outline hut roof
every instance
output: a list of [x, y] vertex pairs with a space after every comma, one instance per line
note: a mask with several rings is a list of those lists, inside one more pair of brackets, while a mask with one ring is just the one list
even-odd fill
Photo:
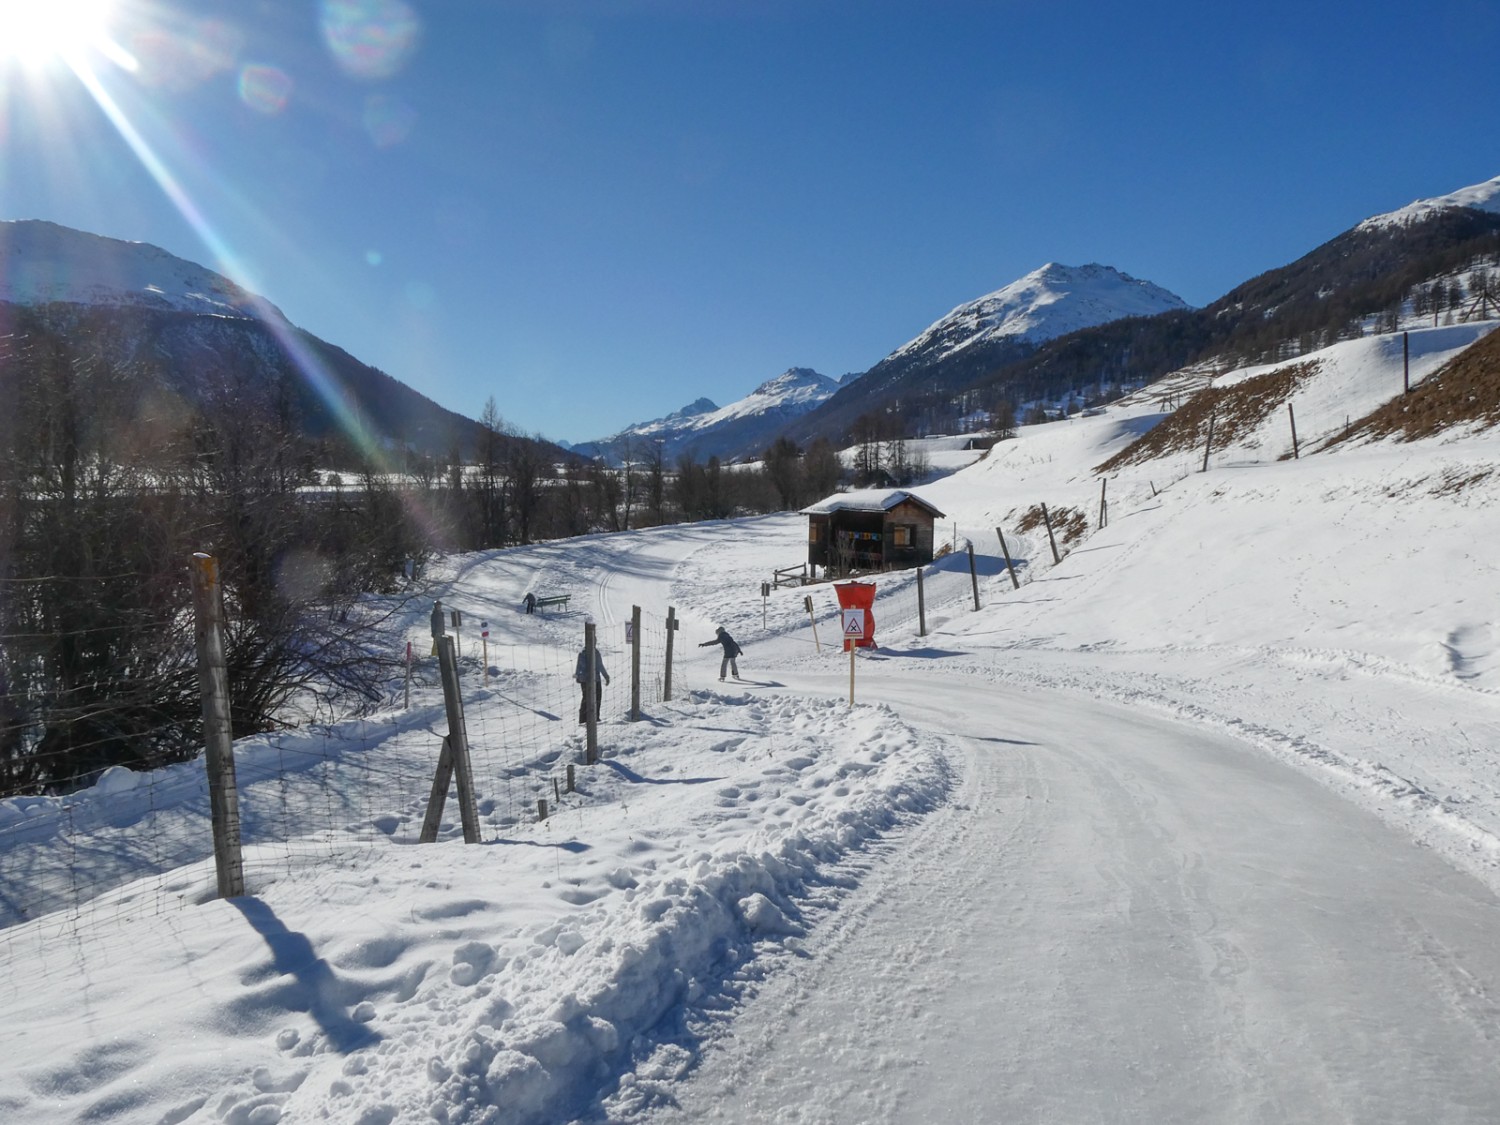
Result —
[[838, 493], [801, 510], [802, 515], [828, 514], [838, 511], [879, 512], [889, 511], [904, 502], [911, 502], [928, 512], [935, 518], [943, 518], [945, 514], [917, 495], [906, 490], [865, 489]]

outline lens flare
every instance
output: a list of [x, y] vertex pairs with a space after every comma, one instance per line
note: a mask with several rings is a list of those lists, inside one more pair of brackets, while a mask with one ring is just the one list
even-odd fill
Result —
[[367, 134], [378, 148], [389, 148], [404, 142], [410, 135], [417, 121], [417, 113], [410, 105], [398, 98], [384, 94], [373, 94], [366, 98], [363, 113], [363, 121]]
[[402, 0], [323, 0], [321, 7], [321, 24], [324, 38], [337, 64], [347, 73], [357, 78], [375, 80], [393, 77], [403, 69], [416, 49], [421, 31], [419, 16]]
[[57, 59], [73, 59], [85, 50], [107, 41], [106, 31], [111, 5], [108, 0], [47, 0], [43, 3], [24, 0], [0, 0], [0, 55], [28, 67], [38, 67]]
[[293, 88], [293, 79], [272, 65], [248, 64], [241, 69], [238, 87], [240, 99], [249, 107], [270, 117], [280, 113], [287, 107]]

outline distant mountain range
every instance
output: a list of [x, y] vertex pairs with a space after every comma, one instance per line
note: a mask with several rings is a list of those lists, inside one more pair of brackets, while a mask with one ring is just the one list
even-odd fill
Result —
[[793, 419], [817, 407], [838, 391], [841, 382], [808, 368], [793, 368], [761, 384], [748, 395], [722, 408], [704, 397], [660, 419], [634, 424], [610, 437], [569, 447], [581, 456], [601, 457], [615, 465], [641, 459], [646, 452], [659, 447], [668, 463], [685, 454], [701, 462], [711, 456], [730, 457], [754, 454], [772, 443]]
[[1149, 315], [1188, 307], [1179, 297], [1157, 286], [1098, 264], [1073, 267], [1050, 263], [999, 290], [957, 307], [868, 371], [834, 380], [806, 368], [794, 368], [760, 386], [746, 397], [721, 409], [705, 398], [661, 419], [632, 425], [614, 436], [571, 447], [586, 456], [603, 456], [617, 464], [642, 442], [660, 442], [669, 459], [685, 453], [701, 461], [713, 454], [725, 459], [754, 457], [801, 418], [830, 406], [856, 411], [872, 408], [906, 378], [919, 377], [935, 368], [984, 370], [998, 361], [1032, 353], [1039, 344], [1062, 335], [1124, 317]]
[[962, 421], [969, 410], [1003, 401], [1013, 404], [1106, 394], [1144, 385], [1187, 367], [1216, 369], [1288, 358], [1395, 321], [1402, 310], [1420, 306], [1434, 317], [1459, 318], [1473, 313], [1454, 301], [1474, 302], [1473, 284], [1495, 285], [1500, 273], [1500, 182], [1498, 178], [1368, 219], [1288, 265], [1248, 280], [1205, 308], [1135, 309], [1084, 327], [1062, 325], [1049, 340], [1019, 332], [997, 337], [982, 332], [983, 314], [978, 307], [955, 310], [953, 325], [929, 330], [844, 387], [824, 404], [797, 419], [786, 435], [803, 445], [818, 437], [847, 443], [860, 417], [874, 412], [896, 420], [907, 432], [939, 432]]
[[[1099, 264], [1072, 267], [1051, 263], [1000, 289], [959, 306], [867, 370], [835, 379], [795, 366], [724, 408], [703, 397], [668, 416], [572, 447], [575, 454], [619, 463], [659, 449], [668, 459], [752, 459], [781, 435], [804, 446], [818, 437], [845, 444], [863, 417], [877, 416], [907, 433], [940, 432], [1003, 400], [1015, 405], [1140, 387], [1173, 372], [1284, 359], [1359, 333], [1418, 305], [1448, 319], [1471, 315], [1476, 286], [1500, 285], [1500, 176], [1368, 219], [1291, 263], [1248, 280], [1205, 308], [1193, 309], [1167, 290]], [[482, 431], [477, 423], [440, 406], [395, 379], [291, 324], [273, 305], [215, 273], [149, 245], [106, 238], [39, 221], [0, 222], [0, 372], [21, 372], [36, 354], [88, 365], [103, 357], [140, 388], [140, 410], [157, 410], [165, 399], [196, 404], [209, 384], [226, 380], [295, 387], [295, 405], [304, 432], [352, 455], [361, 444], [442, 457], [456, 450], [472, 456]], [[552, 460], [566, 458], [563, 448], [542, 442]]]
[[[335, 461], [371, 448], [444, 457], [456, 449], [472, 455], [481, 434], [477, 422], [440, 406], [394, 378], [290, 323], [274, 305], [218, 274], [151, 245], [108, 238], [37, 220], [0, 221], [0, 354], [8, 371], [25, 373], [32, 358], [44, 352], [70, 364], [93, 364], [105, 356], [120, 377], [134, 381], [136, 411], [157, 413], [199, 408], [208, 394], [230, 382], [264, 389], [282, 383], [292, 388], [294, 408], [304, 434], [324, 441]], [[558, 447], [546, 445], [552, 458], [566, 456]]]

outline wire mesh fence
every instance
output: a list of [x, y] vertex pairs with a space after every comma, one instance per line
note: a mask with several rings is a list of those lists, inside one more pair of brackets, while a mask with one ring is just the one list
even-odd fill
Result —
[[[112, 922], [127, 928], [134, 917], [169, 912], [216, 896], [208, 775], [201, 755], [143, 772], [116, 766], [104, 770], [85, 788], [0, 799], [0, 977], [15, 977], [29, 943], [46, 943]], [[416, 653], [389, 706], [364, 718], [329, 725], [309, 724], [235, 741], [234, 754], [245, 888], [249, 894], [333, 865], [360, 866], [376, 848], [416, 845], [433, 793], [433, 779], [448, 726], [435, 655]], [[582, 615], [554, 629], [561, 639], [576, 631], [576, 643], [509, 643], [469, 637], [457, 662], [482, 840], [491, 841], [534, 829], [542, 799], [554, 807], [566, 795], [568, 765], [582, 761], [581, 690], [573, 675], [583, 632]], [[643, 611], [638, 635], [640, 700], [643, 717], [692, 689], [679, 642], [669, 668], [668, 614]], [[599, 631], [598, 653], [610, 677], [599, 708], [604, 728], [629, 718], [632, 702], [633, 645], [622, 627]], [[438, 839], [461, 836], [457, 801], [447, 801]], [[20, 978], [0, 982], [0, 996]]]

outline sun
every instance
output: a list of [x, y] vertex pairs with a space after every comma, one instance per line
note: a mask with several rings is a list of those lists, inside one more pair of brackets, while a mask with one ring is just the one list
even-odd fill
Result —
[[0, 0], [0, 60], [16, 62], [27, 68], [41, 67], [55, 60], [72, 61], [84, 52], [107, 42], [107, 24], [110, 16], [111, 0]]

